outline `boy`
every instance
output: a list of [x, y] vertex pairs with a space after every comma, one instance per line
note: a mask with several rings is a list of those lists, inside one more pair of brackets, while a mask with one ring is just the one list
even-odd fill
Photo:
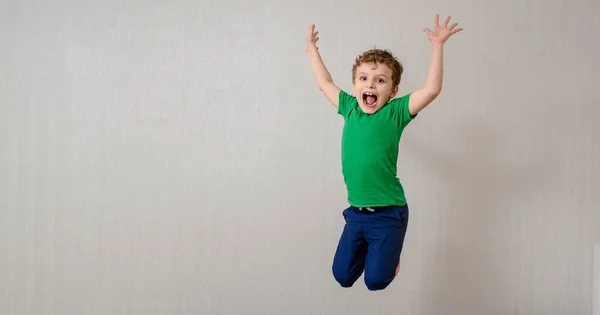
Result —
[[395, 99], [403, 70], [402, 66], [389, 51], [376, 49], [365, 52], [356, 59], [352, 72], [353, 96], [340, 89], [333, 81], [321, 58], [316, 45], [318, 32], [314, 32], [314, 24], [308, 27], [307, 48], [313, 73], [319, 88], [329, 102], [333, 104], [345, 121], [342, 138], [342, 171], [348, 194], [349, 207], [343, 211], [345, 223], [333, 260], [332, 271], [335, 279], [343, 287], [351, 287], [364, 271], [364, 280], [368, 289], [372, 291], [385, 289], [397, 275], [400, 267], [400, 257], [409, 215], [403, 188], [397, 176], [397, 162], [399, 141], [403, 130], [410, 121], [440, 94], [442, 87], [442, 77], [443, 45], [450, 36], [462, 30], [455, 22], [449, 26], [450, 16], [439, 26], [439, 15], [435, 14], [434, 30], [424, 29], [430, 41], [431, 53], [428, 76], [424, 87], [399, 98]]

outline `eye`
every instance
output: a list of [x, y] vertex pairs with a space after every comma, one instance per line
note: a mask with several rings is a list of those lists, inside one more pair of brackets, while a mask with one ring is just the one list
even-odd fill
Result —
[[380, 83], [385, 83], [385, 80], [383, 79], [378, 79], [377, 82]]
[[363, 81], [367, 79], [366, 78], [365, 76], [361, 76], [359, 79]]

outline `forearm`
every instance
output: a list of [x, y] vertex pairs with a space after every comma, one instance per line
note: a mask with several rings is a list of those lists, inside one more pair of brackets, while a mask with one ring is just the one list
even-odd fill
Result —
[[425, 90], [434, 95], [439, 95], [442, 89], [443, 75], [443, 44], [433, 42], [430, 44], [431, 46], [430, 62], [429, 67], [428, 74], [424, 88]]
[[323, 88], [324, 84], [333, 83], [333, 80], [329, 72], [324, 64], [320, 55], [316, 47], [309, 47], [307, 50], [309, 57], [312, 70], [314, 76], [319, 88]]

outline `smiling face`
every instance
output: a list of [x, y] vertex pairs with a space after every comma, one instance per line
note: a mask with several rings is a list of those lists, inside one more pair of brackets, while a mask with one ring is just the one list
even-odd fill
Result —
[[374, 62], [365, 62], [358, 65], [355, 70], [355, 76], [353, 84], [353, 90], [362, 111], [367, 114], [373, 114], [380, 110], [385, 105], [395, 96], [398, 91], [398, 86], [394, 84], [392, 69], [385, 64]]

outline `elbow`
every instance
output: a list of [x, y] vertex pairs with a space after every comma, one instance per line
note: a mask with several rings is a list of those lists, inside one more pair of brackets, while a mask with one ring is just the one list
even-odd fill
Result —
[[319, 89], [324, 92], [325, 89], [329, 86], [333, 84], [333, 82], [332, 80], [328, 78], [329, 79], [324, 79], [319, 81], [318, 84]]
[[427, 94], [432, 98], [436, 98], [441, 94], [442, 88], [441, 86], [437, 86], [435, 87], [430, 87], [426, 88]]
[[436, 84], [432, 86], [431, 86], [429, 90], [430, 90], [431, 95], [435, 96], [435, 97], [439, 96], [442, 90], [442, 84]]

